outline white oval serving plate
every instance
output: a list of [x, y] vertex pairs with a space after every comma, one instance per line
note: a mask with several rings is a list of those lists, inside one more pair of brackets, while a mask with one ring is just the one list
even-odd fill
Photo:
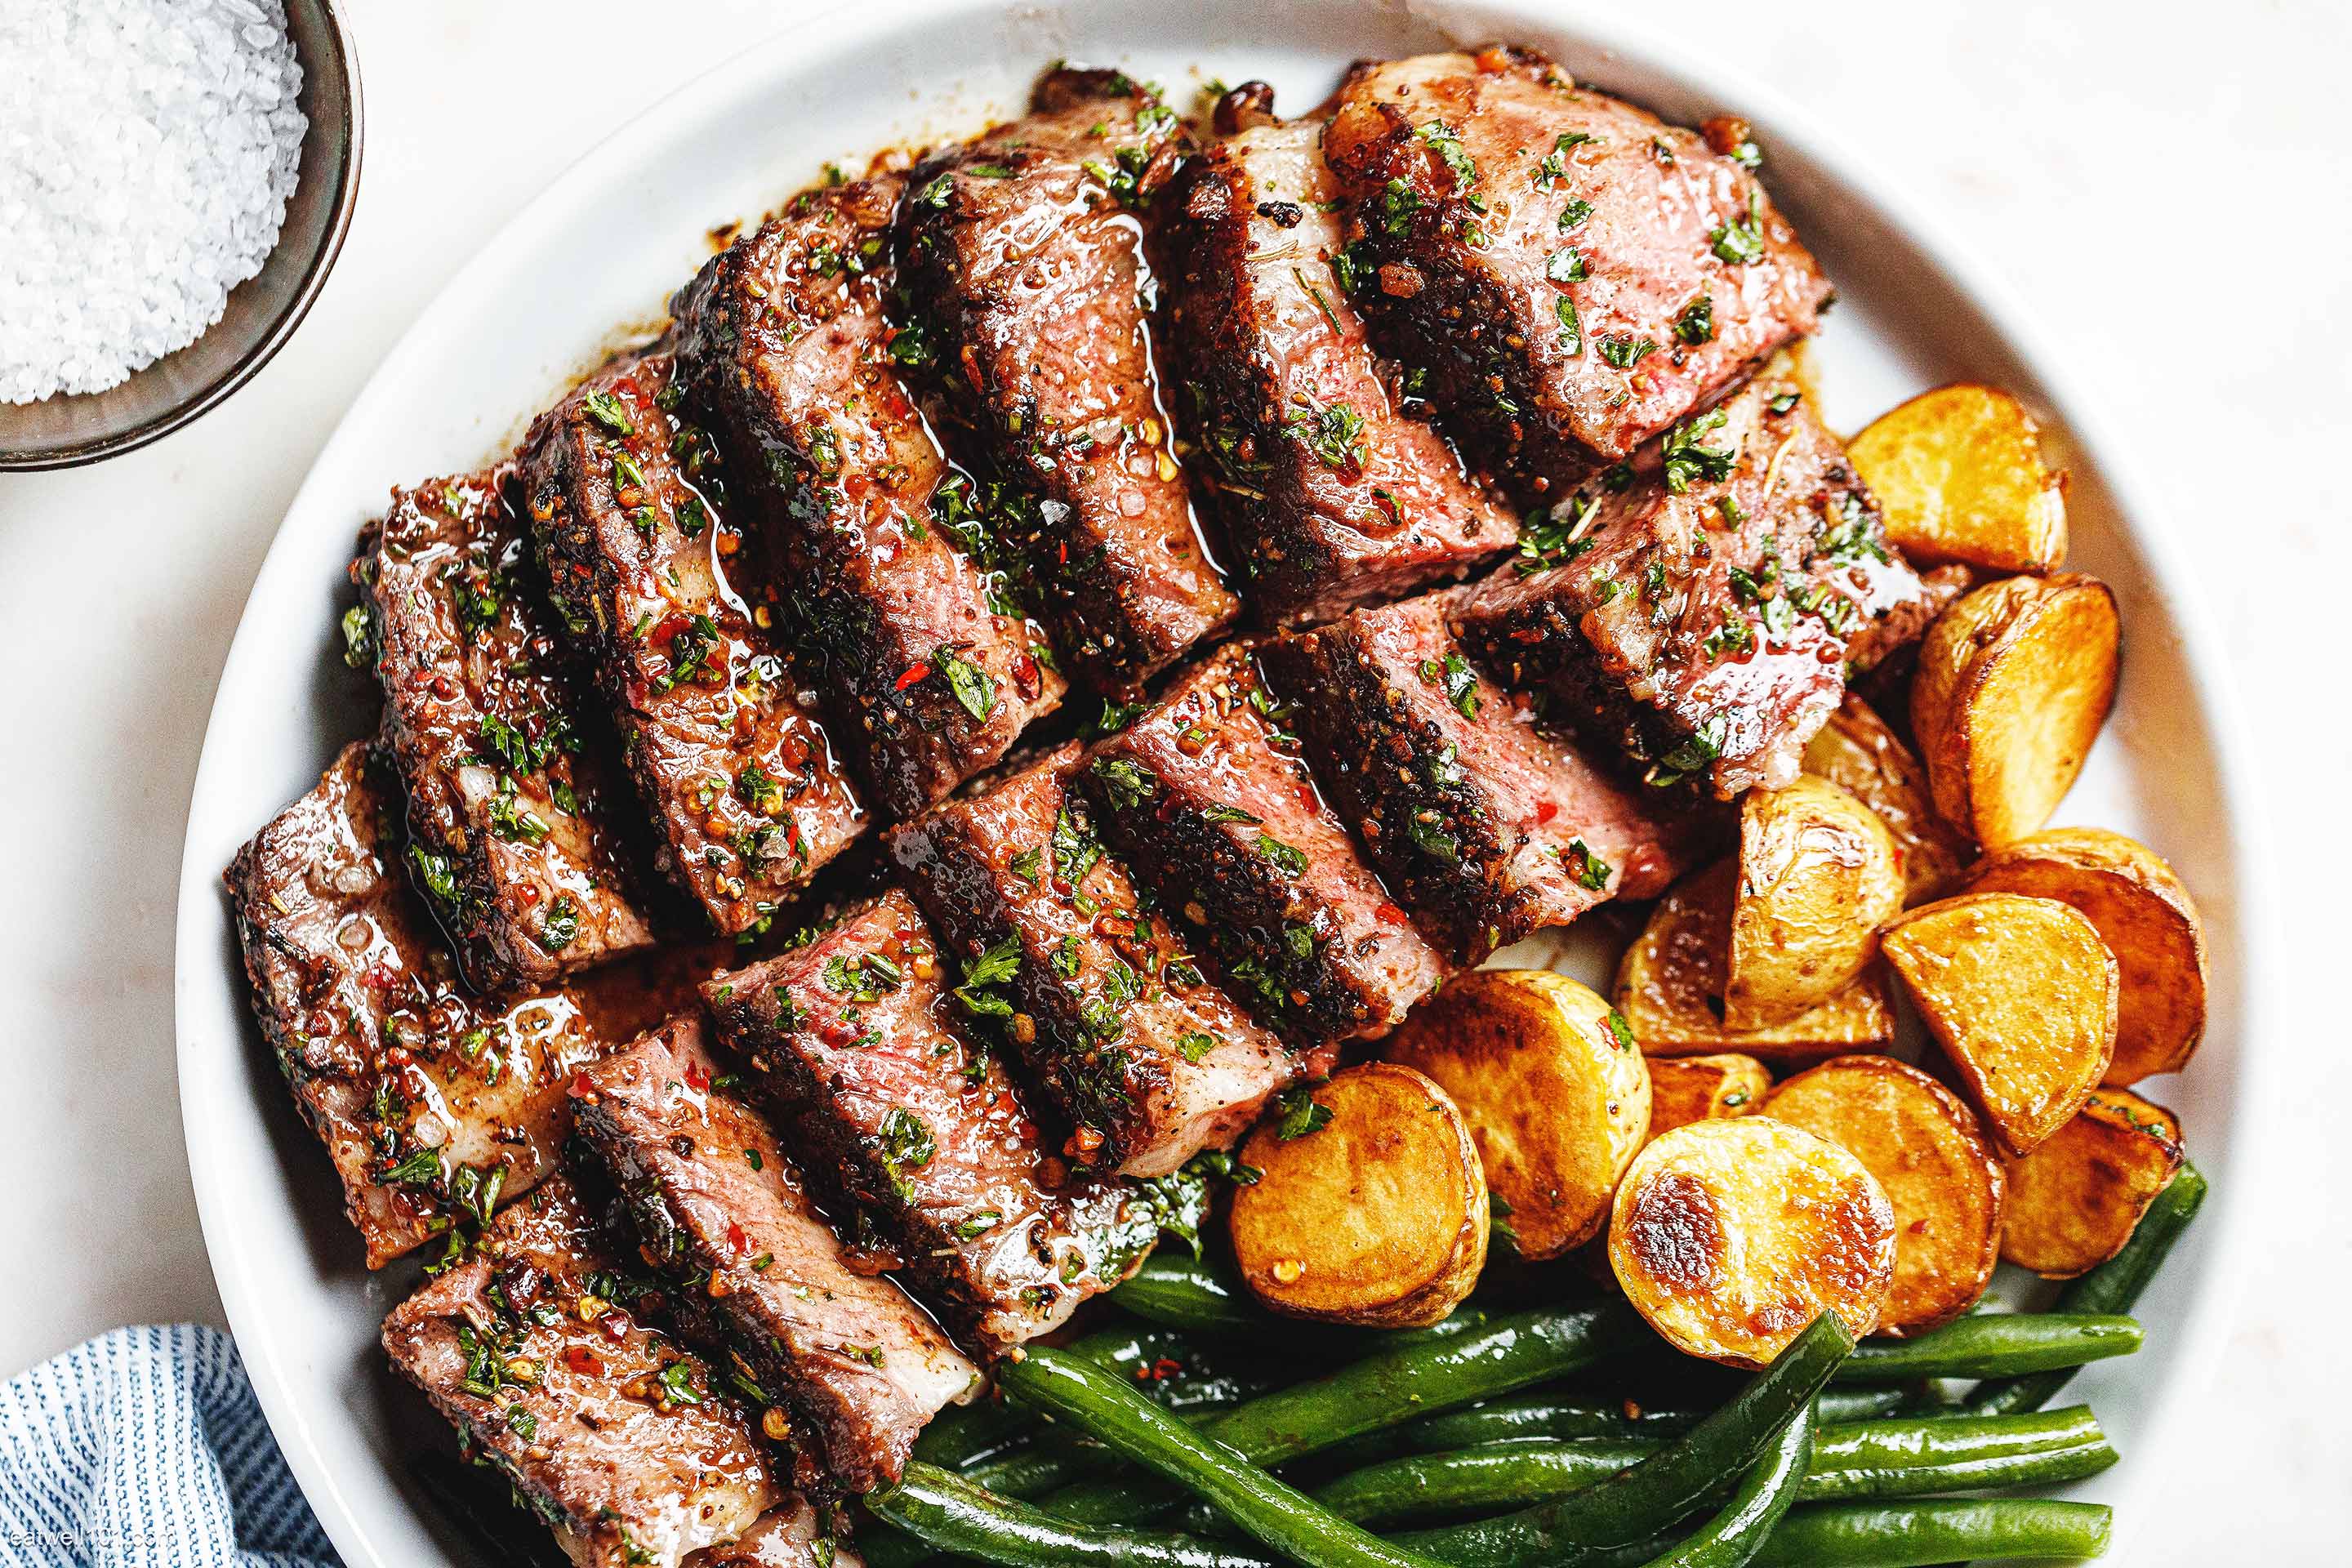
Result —
[[2118, 710], [2060, 818], [2133, 831], [2175, 862], [2208, 916], [2215, 975], [2212, 1028], [2190, 1070], [2151, 1089], [2178, 1110], [2217, 1197], [2141, 1307], [2150, 1341], [2140, 1355], [2088, 1368], [2074, 1390], [2095, 1404], [2125, 1461], [2074, 1494], [2118, 1504], [2120, 1538], [2157, 1507], [2158, 1477], [2185, 1475], [2197, 1436], [2172, 1415], [2203, 1382], [2231, 1302], [2231, 1209], [2249, 1188], [2254, 1078], [2258, 891], [2246, 788], [2214, 685], [2221, 648], [2185, 595], [2190, 574], [2164, 550], [2147, 492], [2116, 469], [2094, 422], [2012, 302], [1879, 173], [1824, 140], [1771, 92], [1696, 64], [1626, 23], [1539, 3], [1370, 5], [1336, 0], [1080, 0], [1009, 6], [989, 0], [863, 0], [798, 25], [680, 91], [584, 157], [521, 213], [443, 292], [369, 382], [308, 477], [260, 572], [222, 677], [191, 806], [179, 908], [176, 989], [181, 1102], [196, 1196], [219, 1289], [259, 1398], [292, 1469], [345, 1561], [358, 1568], [412, 1568], [488, 1560], [411, 1480], [410, 1458], [439, 1437], [428, 1411], [383, 1369], [375, 1337], [383, 1314], [416, 1279], [415, 1264], [367, 1276], [324, 1160], [298, 1119], [250, 1016], [218, 874], [236, 847], [372, 721], [361, 688], [339, 662], [335, 630], [354, 532], [393, 484], [468, 468], [506, 444], [624, 322], [645, 320], [706, 255], [706, 230], [765, 210], [837, 160], [855, 167], [877, 147], [970, 132], [1019, 107], [1034, 75], [1055, 57], [1127, 68], [1186, 101], [1202, 79], [1272, 80], [1293, 112], [1322, 98], [1349, 60], [1503, 37], [1546, 47], [1571, 71], [1687, 124], [1721, 111], [1748, 117], [1769, 153], [1765, 177], [1841, 289], [1816, 357], [1832, 421], [1849, 429], [1916, 389], [1963, 376], [2008, 386], [2038, 409], [2070, 481], [2074, 565], [2111, 583], [2121, 599], [2127, 650]]

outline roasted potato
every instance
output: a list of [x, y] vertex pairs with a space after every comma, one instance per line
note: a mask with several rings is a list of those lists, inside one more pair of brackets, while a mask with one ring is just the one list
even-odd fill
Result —
[[2068, 545], [2063, 477], [2046, 470], [2032, 418], [2014, 397], [1990, 387], [1962, 383], [1920, 395], [1881, 416], [1848, 443], [1849, 458], [1882, 508], [1888, 537], [1920, 563], [1959, 563], [1998, 573], [2042, 573], [2062, 563]]
[[1724, 1022], [1738, 1030], [1787, 1023], [1837, 994], [1856, 980], [1876, 952], [1878, 927], [1903, 909], [1905, 887], [1895, 840], [1873, 812], [1847, 790], [1819, 777], [1801, 775], [1781, 790], [1750, 790], [1742, 802], [1739, 847], [1730, 930]]
[[2012, 1156], [2027, 1153], [2072, 1119], [2109, 1068], [2116, 1029], [2118, 988], [2116, 964], [2083, 913], [2056, 900], [2002, 893], [1970, 893], [1933, 903], [1904, 914], [1883, 932], [1883, 951], [1930, 1030], [1940, 1042], [2003, 1151]]
[[1958, 1317], [1981, 1297], [2000, 1256], [2005, 1180], [2002, 1166], [1973, 1112], [1949, 1089], [1916, 1068], [1884, 1055], [1842, 1057], [1791, 1078], [1771, 1091], [1763, 1114], [1818, 1134], [1846, 1149], [1877, 1178], [1893, 1205], [1896, 1240], [1893, 1278], [1877, 1329], [1896, 1338], [1916, 1334]]
[[1802, 1060], [1892, 1042], [1895, 1024], [1882, 970], [1874, 964], [1848, 989], [1787, 1023], [1753, 1030], [1731, 1030], [1724, 1022], [1736, 863], [1727, 859], [1677, 882], [1654, 909], [1644, 930], [1621, 960], [1615, 988], [1617, 1005], [1645, 1056], [1670, 1057], [1738, 1051], [1771, 1061]]
[[2182, 1068], [2199, 1044], [2204, 1030], [2209, 969], [2202, 923], [2185, 887], [2169, 866], [2151, 850], [2123, 835], [2096, 828], [2045, 829], [1993, 852], [1967, 873], [1967, 890], [2007, 892], [2057, 900], [2083, 912], [2116, 962], [2120, 989], [2114, 1057], [2104, 1081], [2116, 1087]]
[[1867, 701], [1850, 694], [1805, 749], [1804, 771], [1843, 787], [1874, 813], [1895, 841], [1903, 875], [1906, 904], [1927, 901], [1952, 890], [1977, 851], [1971, 838], [1936, 812], [1924, 765]]
[[1936, 620], [1923, 640], [1911, 691], [1911, 716], [1938, 813], [1990, 849], [2013, 842], [2041, 827], [2070, 789], [2113, 703], [2117, 679], [2119, 626], [2114, 595], [2105, 584], [2086, 575], [2062, 574], [2046, 578], [2011, 577], [1968, 594]]
[[2170, 1182], [2184, 1158], [2178, 1122], [2171, 1112], [2125, 1089], [2094, 1090], [2074, 1120], [2009, 1168], [2011, 1199], [2001, 1245], [2002, 1258], [2051, 1278], [2067, 1278], [2084, 1273], [2120, 1253], [2150, 1204]]
[[1651, 1087], [1650, 1140], [1692, 1121], [1753, 1114], [1760, 1110], [1772, 1086], [1769, 1070], [1756, 1058], [1734, 1052], [1691, 1057], [1658, 1058], [1648, 1063]]
[[1448, 1093], [1466, 1121], [1497, 1211], [1506, 1215], [1519, 1253], [1530, 1258], [1549, 1258], [1588, 1240], [1603, 1227], [1619, 1179], [1645, 1138], [1652, 1108], [1648, 1068], [1629, 1029], [1602, 998], [1574, 980], [1546, 971], [1486, 970], [1461, 975], [1416, 1008], [1388, 1043], [1385, 1057], [1426, 1074]]
[[1231, 1240], [1244, 1279], [1259, 1300], [1275, 1310], [1301, 1317], [1381, 1328], [1423, 1327], [1442, 1320], [1470, 1292], [1485, 1262], [1489, 1222], [1488, 1192], [1466, 1122], [1444, 1089], [1412, 1068], [1375, 1061], [1342, 1071], [1326, 1082], [1285, 1095], [1246, 1142], [1242, 1157], [1260, 1179], [1236, 1191], [1230, 1215]]
[[1659, 1138], [1638, 1154], [1615, 1196], [1609, 1234], [1610, 1265], [1630, 1301], [1658, 1331], [1684, 1352], [1749, 1370], [1766, 1365], [1824, 1309], [1833, 1310], [1858, 1336], [1875, 1329], [1895, 1263], [1895, 1214], [1884, 1188], [1854, 1155], [1818, 1135], [1765, 1116], [1691, 1122]]

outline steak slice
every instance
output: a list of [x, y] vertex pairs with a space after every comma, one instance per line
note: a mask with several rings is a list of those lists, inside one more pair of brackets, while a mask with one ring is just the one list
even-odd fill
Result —
[[1652, 898], [1688, 864], [1690, 826], [1619, 784], [1570, 746], [1534, 725], [1530, 715], [1467, 662], [1445, 628], [1451, 593], [1425, 595], [1267, 644], [1260, 658], [1274, 689], [1291, 701], [1324, 795], [1354, 827], [1375, 868], [1441, 952], [1466, 966], [1542, 927], [1563, 925], [1608, 897]]
[[521, 458], [529, 521], [562, 622], [583, 648], [620, 727], [628, 768], [657, 836], [656, 863], [724, 934], [753, 929], [865, 829], [864, 811], [835, 761], [833, 740], [802, 699], [779, 640], [754, 624], [729, 574], [742, 533], [704, 434], [677, 416], [671, 355], [661, 348], [612, 361], [533, 424]]
[[306, 1121], [325, 1145], [373, 1269], [463, 1222], [478, 1222], [550, 1175], [571, 1123], [564, 1086], [573, 1073], [674, 1010], [712, 964], [708, 951], [667, 950], [609, 966], [562, 988], [503, 1002], [482, 1000], [460, 985], [457, 964], [398, 868], [398, 789], [369, 745], [354, 742], [341, 753], [314, 789], [281, 812], [240, 850], [224, 874], [257, 1018]]
[[406, 789], [412, 867], [477, 986], [488, 992], [543, 983], [651, 944], [656, 936], [631, 892], [621, 838], [607, 816], [617, 783], [602, 731], [590, 722], [532, 571], [504, 472], [492, 471], [394, 490], [387, 515], [364, 529], [352, 573], [362, 593], [367, 643], [384, 693], [383, 735]]
[[711, 259], [674, 301], [682, 377], [725, 444], [738, 506], [756, 512], [769, 565], [763, 588], [801, 633], [801, 648], [880, 810], [896, 820], [912, 816], [1003, 755], [1026, 723], [1058, 706], [1064, 689], [1044, 634], [931, 516], [947, 464], [898, 380], [881, 301], [891, 278], [887, 244], [903, 179], [887, 176], [803, 193], [765, 226]]
[[1384, 1033], [1451, 973], [1451, 966], [1412, 927], [1318, 790], [1287, 725], [1294, 717], [1265, 692], [1247, 647], [1231, 643], [1186, 675], [1153, 709], [1095, 747], [1083, 780], [1105, 837], [1130, 868], [1216, 956], [1228, 986], [1295, 1049]]
[[1053, 70], [1036, 88], [1030, 116], [932, 155], [911, 174], [903, 263], [916, 336], [905, 357], [929, 360], [947, 416], [971, 428], [973, 447], [1006, 486], [993, 527], [1022, 559], [1075, 675], [1096, 690], [1124, 694], [1234, 618], [1240, 605], [1223, 582], [1193, 515], [1152, 360], [1142, 293], [1148, 286], [1137, 213], [1165, 181], [1183, 142], [1177, 117], [1150, 92], [1118, 72]]
[[1547, 498], [1599, 465], [1620, 460], [1712, 400], [1777, 348], [1811, 331], [1831, 288], [1752, 173], [1699, 136], [1601, 92], [1576, 85], [1553, 62], [1528, 50], [1496, 48], [1357, 66], [1341, 88], [1323, 150], [1354, 199], [1348, 224], [1354, 295], [1403, 359], [1427, 371], [1429, 392], [1528, 500]]
[[426, 1283], [386, 1317], [381, 1340], [394, 1367], [461, 1431], [467, 1450], [505, 1474], [576, 1563], [600, 1568], [647, 1563], [671, 1568], [691, 1552], [745, 1536], [766, 1516], [805, 1509], [782, 1484], [744, 1415], [709, 1369], [648, 1323], [661, 1293], [631, 1275], [605, 1241], [571, 1182], [558, 1175], [504, 1211], [470, 1258]]
[[865, 1561], [842, 1528], [844, 1519], [838, 1507], [815, 1508], [797, 1494], [788, 1494], [784, 1502], [763, 1516], [749, 1531], [736, 1541], [707, 1549], [690, 1562], [689, 1568], [865, 1568]]
[[961, 1034], [950, 966], [908, 896], [893, 889], [806, 946], [709, 982], [703, 990], [720, 1030], [803, 1153], [804, 1168], [833, 1188], [829, 1195], [876, 1222], [881, 1239], [967, 1340], [994, 1355], [1061, 1325], [1082, 1301], [1120, 1281], [1152, 1247], [1158, 1226], [1149, 1205], [1123, 1180], [1070, 1183], [1064, 1163], [1045, 1152], [1000, 1062]]
[[1452, 448], [1396, 390], [1368, 342], [1363, 323], [1331, 270], [1342, 247], [1336, 184], [1322, 161], [1320, 121], [1276, 122], [1255, 106], [1270, 101], [1270, 89], [1250, 83], [1219, 104], [1219, 128], [1234, 131], [1188, 161], [1154, 205], [1157, 269], [1168, 294], [1167, 324], [1181, 405], [1227, 542], [1260, 620], [1274, 627], [1310, 624], [1463, 574], [1510, 546], [1515, 521], [1468, 479]]
[[1795, 382], [1767, 374], [1710, 412], [1683, 423], [1642, 456], [1622, 486], [1591, 483], [1537, 521], [1521, 560], [1463, 595], [1452, 621], [1465, 647], [1510, 689], [1549, 690], [1565, 714], [1601, 744], [1623, 747], [1654, 785], [1704, 774], [1725, 801], [1755, 785], [1776, 789], [1796, 776], [1804, 746], [1843, 699], [1848, 663], [1864, 639], [1879, 645], [1874, 656], [1923, 630], [1934, 599], [1885, 539], [1875, 505]]
[[765, 1121], [719, 1087], [699, 1014], [680, 1016], [584, 1073], [574, 1086], [578, 1128], [619, 1184], [646, 1258], [679, 1286], [677, 1310], [688, 1336], [740, 1363], [768, 1400], [790, 1413], [796, 1445], [821, 1485], [857, 1494], [899, 1477], [915, 1437], [936, 1411], [972, 1391], [981, 1376], [914, 1302], [888, 1280], [855, 1272]]
[[1070, 789], [1084, 748], [1071, 742], [976, 795], [951, 800], [891, 834], [888, 844], [908, 888], [949, 953], [969, 975], [963, 989], [982, 1016], [997, 1016], [1030, 1079], [1073, 1127], [1062, 1152], [1076, 1165], [1142, 1177], [1168, 1174], [1203, 1147], [1223, 1147], [1247, 1127], [1266, 1098], [1297, 1076], [1299, 1065], [1277, 1040], [1206, 979], [1162, 911], [1147, 908], [1124, 868], [1103, 851], [1086, 803]]

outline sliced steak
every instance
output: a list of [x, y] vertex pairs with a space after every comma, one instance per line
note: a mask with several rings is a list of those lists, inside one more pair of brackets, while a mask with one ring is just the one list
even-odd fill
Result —
[[677, 416], [670, 354], [659, 350], [614, 360], [533, 424], [522, 458], [529, 521], [560, 617], [584, 651], [622, 731], [625, 761], [657, 837], [656, 862], [726, 934], [754, 928], [859, 835], [866, 824], [857, 796], [836, 765], [832, 738], [803, 700], [779, 638], [754, 624], [730, 574], [741, 533], [706, 437]]
[[671, 1568], [691, 1552], [747, 1536], [768, 1516], [805, 1510], [781, 1483], [744, 1414], [709, 1368], [648, 1323], [661, 1294], [635, 1279], [607, 1246], [571, 1183], [558, 1176], [502, 1213], [473, 1257], [428, 1282], [386, 1317], [381, 1338], [394, 1367], [461, 1430], [468, 1452], [503, 1472], [576, 1563], [594, 1568], [652, 1564]]
[[900, 1475], [915, 1437], [936, 1411], [971, 1392], [981, 1375], [893, 1282], [854, 1271], [766, 1121], [720, 1088], [698, 1015], [680, 1016], [583, 1074], [573, 1086], [578, 1128], [619, 1184], [646, 1258], [679, 1286], [677, 1309], [688, 1335], [740, 1362], [766, 1398], [790, 1413], [795, 1445], [824, 1487], [859, 1494]]
[[890, 835], [889, 846], [910, 891], [965, 979], [963, 989], [982, 1014], [997, 1016], [1030, 1078], [1073, 1127], [1063, 1151], [1076, 1165], [1146, 1177], [1168, 1173], [1202, 1148], [1226, 1145], [1250, 1123], [1266, 1097], [1296, 1077], [1299, 1066], [1279, 1042], [1208, 980], [1162, 911], [1147, 908], [1123, 868], [1103, 851], [1085, 801], [1070, 789], [1083, 750], [1072, 742], [976, 795], [951, 800]]
[[903, 181], [889, 176], [803, 193], [763, 226], [710, 260], [674, 302], [682, 376], [726, 446], [738, 508], [755, 514], [770, 561], [762, 587], [795, 627], [816, 679], [881, 812], [908, 818], [1003, 756], [1027, 722], [1056, 707], [1065, 689], [1042, 632], [931, 516], [946, 461], [898, 380], [882, 301], [890, 282], [888, 236]]
[[1146, 329], [1146, 276], [1137, 213], [1165, 181], [1183, 140], [1176, 116], [1147, 90], [1118, 72], [1052, 71], [1036, 89], [1032, 115], [931, 156], [910, 175], [904, 264], [915, 337], [903, 357], [929, 362], [949, 417], [971, 428], [974, 449], [1006, 485], [993, 527], [1023, 561], [1074, 674], [1096, 689], [1123, 694], [1234, 619], [1240, 605], [1223, 582], [1196, 522], [1173, 446]]
[[1620, 460], [1709, 402], [1769, 353], [1811, 330], [1831, 289], [1752, 173], [1692, 132], [1570, 79], [1555, 63], [1527, 50], [1497, 48], [1357, 66], [1342, 87], [1323, 149], [1354, 199], [1348, 226], [1353, 294], [1402, 359], [1428, 371], [1428, 390], [1528, 500], [1553, 495], [1599, 465]]
[[1529, 714], [1465, 659], [1444, 626], [1451, 593], [1352, 614], [1333, 626], [1276, 640], [1260, 652], [1267, 680], [1290, 701], [1324, 795], [1350, 824], [1382, 879], [1441, 951], [1465, 966], [1542, 927], [1563, 925], [1608, 897], [1652, 898], [1688, 862], [1690, 827], [1655, 802], [1630, 792], [1564, 742], [1535, 726]]
[[704, 991], [720, 1031], [793, 1138], [807, 1171], [831, 1187], [830, 1196], [876, 1221], [880, 1239], [960, 1332], [987, 1353], [999, 1353], [1062, 1324], [1082, 1301], [1118, 1282], [1150, 1249], [1157, 1233], [1153, 1214], [1130, 1184], [1114, 1179], [1072, 1183], [1063, 1162], [1046, 1153], [1001, 1063], [959, 1031], [954, 977], [915, 906], [895, 889], [804, 947], [709, 983]]
[[1453, 622], [1465, 646], [1508, 688], [1552, 692], [1559, 709], [1601, 744], [1623, 747], [1654, 785], [1702, 774], [1726, 801], [1754, 785], [1777, 788], [1795, 776], [1805, 744], [1839, 703], [1858, 642], [1886, 647], [1917, 635], [1932, 614], [1933, 597], [1885, 540], [1875, 505], [1794, 381], [1765, 375], [1712, 411], [1679, 425], [1612, 484], [1592, 482], [1537, 520], [1521, 559], [1461, 597]]
[[372, 1268], [531, 1189], [552, 1171], [571, 1121], [563, 1087], [573, 1073], [672, 1012], [712, 967], [707, 950], [668, 950], [606, 967], [563, 988], [494, 1003], [462, 987], [457, 963], [404, 879], [398, 862], [398, 788], [366, 744], [342, 752], [314, 789], [279, 814], [240, 850], [225, 874], [257, 1018], [306, 1121], [325, 1144]]
[[655, 936], [629, 886], [625, 848], [610, 818], [620, 783], [543, 600], [504, 472], [489, 472], [395, 490], [386, 516], [364, 529], [352, 573], [362, 592], [367, 646], [384, 692], [383, 735], [406, 789], [413, 867], [475, 984], [485, 992], [543, 983], [651, 944]]
[[1288, 724], [1296, 721], [1263, 688], [1248, 648], [1234, 643], [1218, 651], [1173, 686], [1156, 707], [1095, 747], [1083, 779], [1106, 838], [1134, 872], [1217, 958], [1226, 984], [1295, 1049], [1385, 1032], [1450, 973], [1450, 965], [1412, 927], [1318, 790]]
[[796, 1494], [787, 1494], [785, 1501], [766, 1514], [746, 1534], [733, 1542], [707, 1549], [690, 1562], [688, 1568], [865, 1568], [865, 1561], [843, 1529], [844, 1518], [839, 1507], [816, 1508]]
[[1237, 571], [1263, 623], [1277, 627], [1315, 623], [1465, 572], [1509, 546], [1514, 521], [1468, 479], [1448, 443], [1393, 389], [1331, 267], [1343, 247], [1335, 183], [1322, 160], [1320, 121], [1276, 122], [1244, 107], [1270, 100], [1270, 90], [1251, 83], [1220, 103], [1220, 125], [1234, 132], [1189, 160], [1154, 205], [1157, 270], [1168, 293], [1167, 324], [1180, 404]]

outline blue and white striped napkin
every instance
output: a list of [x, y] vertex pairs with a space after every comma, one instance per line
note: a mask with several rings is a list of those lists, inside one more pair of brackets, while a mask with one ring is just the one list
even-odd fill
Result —
[[128, 1327], [97, 1337], [0, 1385], [0, 1568], [333, 1568], [339, 1562], [284, 1463], [228, 1336], [201, 1325]]

